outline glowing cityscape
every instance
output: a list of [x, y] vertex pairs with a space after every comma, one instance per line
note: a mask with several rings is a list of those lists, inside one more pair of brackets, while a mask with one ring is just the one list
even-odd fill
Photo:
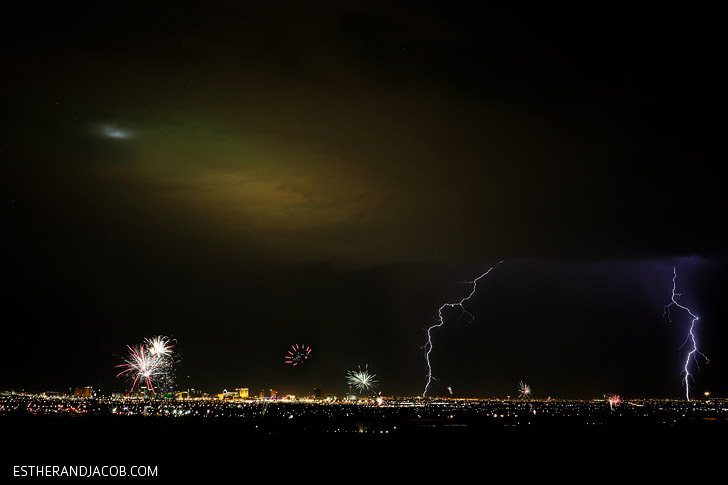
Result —
[[728, 293], [728, 235], [725, 222], [724, 19], [719, 5], [517, 4], [439, 0], [340, 2], [59, 2], [4, 2], [2, 37], [3, 128], [0, 187], [3, 218], [3, 350], [0, 354], [0, 425], [5, 443], [0, 479], [141, 477], [166, 483], [397, 482], [476, 481], [486, 483], [694, 482], [723, 475], [728, 409], [726, 297]]

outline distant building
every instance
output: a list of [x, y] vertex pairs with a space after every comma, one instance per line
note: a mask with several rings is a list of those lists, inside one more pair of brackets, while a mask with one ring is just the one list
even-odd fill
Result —
[[154, 390], [145, 386], [141, 386], [135, 389], [134, 389], [129, 392], [129, 397], [138, 398], [148, 398], [156, 396], [156, 394]]
[[52, 390], [50, 391], [44, 391], [42, 394], [46, 397], [63, 397], [68, 395], [64, 392]]
[[90, 398], [93, 397], [94, 393], [93, 388], [89, 386], [85, 386], [87, 387], [75, 387], [73, 390], [73, 396], [76, 397]]
[[217, 394], [217, 399], [229, 399], [248, 398], [248, 388], [242, 389], [236, 389], [233, 391], [229, 391], [225, 390], [221, 393]]
[[317, 388], [314, 388], [311, 395], [312, 395], [313, 398], [321, 398], [322, 394], [322, 393], [321, 389]]
[[264, 389], [261, 389], [258, 395], [259, 400], [260, 399], [269, 398], [277, 398], [279, 393], [279, 391], [274, 389], [269, 389], [267, 393]]
[[193, 389], [189, 389], [185, 391], [180, 391], [177, 395], [177, 399], [200, 399], [204, 397], [203, 391]]

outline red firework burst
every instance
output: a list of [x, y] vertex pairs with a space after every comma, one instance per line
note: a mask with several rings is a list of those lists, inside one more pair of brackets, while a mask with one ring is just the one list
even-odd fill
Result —
[[284, 363], [289, 364], [295, 366], [301, 363], [306, 360], [309, 356], [312, 349], [308, 346], [300, 344], [294, 344], [284, 357], [285, 358]]

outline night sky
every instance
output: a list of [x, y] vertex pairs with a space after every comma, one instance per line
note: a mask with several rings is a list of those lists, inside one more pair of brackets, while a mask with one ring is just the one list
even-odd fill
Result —
[[[243, 387], [303, 395], [316, 387], [327, 393], [346, 393], [345, 372], [367, 364], [385, 395], [421, 395], [425, 384], [425, 329], [434, 323], [440, 305], [467, 297], [470, 281], [501, 260], [466, 304], [474, 322], [452, 316], [434, 335], [432, 395], [516, 397], [520, 380], [531, 384], [535, 397], [680, 397], [689, 316], [676, 310], [666, 319], [675, 266], [680, 301], [700, 316], [696, 329], [701, 349], [710, 359], [695, 375], [693, 394], [726, 395], [726, 249], [724, 175], [725, 56], [719, 41], [724, 22], [711, 10], [646, 8], [499, 9], [448, 1], [405, 2], [244, 2], [189, 8], [178, 2], [103, 2], [70, 5], [57, 2], [7, 2], [2, 19], [2, 96], [3, 330], [0, 376], [1, 389], [58, 390], [90, 385], [107, 392], [129, 388], [114, 376], [127, 347], [157, 334], [173, 337], [180, 357], [177, 386], [214, 392]], [[312, 356], [301, 366], [284, 365], [283, 356], [294, 342], [312, 346]]]

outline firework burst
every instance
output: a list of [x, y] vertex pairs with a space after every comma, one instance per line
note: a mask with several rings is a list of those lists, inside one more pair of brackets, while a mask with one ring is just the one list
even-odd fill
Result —
[[146, 338], [144, 343], [134, 347], [127, 345], [129, 352], [123, 359], [125, 363], [115, 366], [122, 369], [116, 376], [130, 379], [132, 389], [138, 385], [145, 384], [155, 395], [157, 388], [170, 386], [174, 379], [174, 367], [176, 363], [175, 355], [172, 349], [174, 346], [167, 337], [158, 336], [153, 338]]
[[173, 348], [174, 346], [168, 338], [163, 336], [158, 336], [151, 338], [146, 338], [145, 340], [148, 349], [151, 354], [157, 356], [171, 356], [173, 352]]
[[284, 363], [289, 364], [295, 366], [300, 364], [308, 358], [312, 350], [309, 346], [294, 344], [284, 357]]
[[610, 410], [611, 410], [620, 405], [621, 401], [621, 399], [619, 395], [612, 395], [606, 397], [608, 404], [609, 402]]
[[532, 391], [531, 387], [526, 383], [520, 381], [519, 386], [519, 394], [521, 398], [527, 398], [531, 397]]
[[363, 371], [359, 366], [358, 370], [348, 371], [346, 376], [347, 378], [347, 383], [355, 388], [360, 392], [369, 391], [373, 391], [377, 388], [378, 380], [375, 379], [376, 375], [368, 373], [368, 365]]

